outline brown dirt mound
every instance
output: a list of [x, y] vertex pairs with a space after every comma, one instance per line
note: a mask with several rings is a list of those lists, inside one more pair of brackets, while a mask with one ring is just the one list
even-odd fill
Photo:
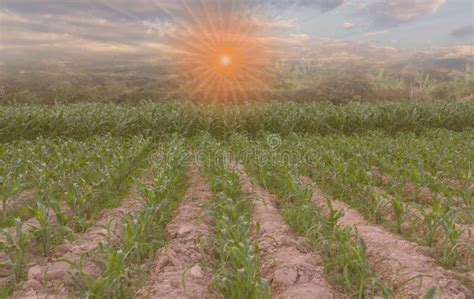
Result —
[[[457, 279], [460, 275], [436, 265], [435, 261], [431, 258], [423, 254], [424, 248], [411, 243], [398, 236], [375, 225], [370, 224], [355, 210], [340, 201], [335, 200], [331, 200], [334, 209], [344, 211], [344, 216], [337, 222], [341, 226], [356, 226], [360, 235], [367, 244], [367, 254], [370, 262], [381, 277], [388, 281], [392, 281], [394, 286], [395, 291], [399, 294], [409, 298], [421, 298], [431, 286], [436, 285], [442, 287], [438, 292], [438, 297], [443, 298], [472, 298], [473, 294]], [[326, 198], [318, 187], [314, 187], [313, 202], [325, 213], [329, 212], [328, 208]]]
[[[289, 226], [280, 215], [276, 205], [276, 199], [271, 194], [252, 182], [244, 171], [243, 167], [239, 167], [240, 176], [244, 193], [251, 194], [253, 206], [254, 236], [256, 242], [260, 248], [260, 254], [262, 258], [261, 271], [270, 284], [273, 298], [343, 298], [343, 296], [330, 285], [323, 276], [324, 271], [321, 260], [313, 254], [307, 241], [294, 235]], [[257, 224], [261, 225], [260, 230], [256, 231]]]
[[[207, 288], [213, 276], [199, 265], [207, 260], [202, 248], [206, 252], [208, 245], [202, 238], [213, 234], [212, 225], [199, 218], [203, 211], [203, 207], [210, 199], [212, 195], [207, 183], [199, 174], [197, 166], [192, 164], [188, 173], [192, 183], [186, 192], [185, 197], [174, 218], [167, 226], [167, 230], [171, 239], [168, 244], [157, 252], [150, 280], [150, 284], [137, 293], [137, 297], [146, 298], [215, 298], [219, 297]], [[202, 239], [204, 246], [200, 243]]]
[[[12, 213], [33, 201], [35, 193], [35, 189], [27, 189], [29, 190], [25, 190], [21, 191], [17, 198], [7, 201], [6, 208], [6, 212], [8, 213]], [[3, 211], [3, 202], [0, 202], [0, 211]]]
[[70, 297], [72, 290], [67, 284], [70, 277], [68, 272], [70, 268], [69, 264], [59, 260], [67, 260], [75, 262], [79, 262], [82, 256], [87, 257], [84, 261], [84, 272], [99, 276], [101, 272], [93, 262], [93, 254], [98, 252], [99, 242], [117, 242], [120, 236], [114, 232], [119, 231], [122, 223], [121, 218], [130, 212], [141, 208], [143, 202], [135, 187], [133, 188], [128, 197], [124, 200], [118, 208], [104, 210], [101, 212], [95, 225], [72, 243], [65, 243], [56, 247], [48, 257], [39, 262], [28, 265], [28, 280], [19, 285], [16, 292], [14, 293], [13, 298], [25, 298]]

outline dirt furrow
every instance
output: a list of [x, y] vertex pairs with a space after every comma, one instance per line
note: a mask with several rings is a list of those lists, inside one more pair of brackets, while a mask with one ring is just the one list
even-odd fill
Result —
[[157, 252], [150, 279], [150, 284], [137, 292], [137, 297], [144, 298], [212, 298], [219, 297], [208, 288], [212, 278], [211, 274], [203, 269], [200, 264], [206, 262], [206, 252], [210, 244], [208, 237], [213, 234], [212, 224], [200, 217], [204, 210], [204, 206], [211, 198], [212, 194], [206, 181], [200, 176], [198, 167], [192, 163], [187, 173], [191, 183], [179, 208], [176, 215], [166, 228], [170, 238], [169, 243]]
[[48, 296], [61, 297], [69, 297], [72, 291], [71, 287], [68, 283], [70, 277], [69, 273], [70, 267], [66, 260], [73, 262], [79, 262], [81, 258], [86, 257], [83, 261], [83, 272], [99, 277], [101, 270], [93, 262], [94, 254], [98, 252], [99, 244], [107, 242], [112, 243], [119, 241], [119, 234], [117, 234], [122, 224], [121, 218], [131, 212], [141, 209], [143, 201], [136, 188], [132, 188], [127, 198], [123, 200], [118, 208], [102, 210], [95, 225], [73, 242], [63, 244], [58, 246], [44, 259], [28, 266], [28, 280], [19, 285], [16, 292], [14, 293], [13, 298], [44, 298]]
[[[261, 260], [261, 272], [270, 283], [272, 298], [342, 298], [343, 296], [330, 285], [323, 276], [324, 271], [321, 260], [313, 254], [307, 241], [294, 235], [289, 226], [283, 219], [278, 210], [275, 197], [253, 182], [244, 171], [242, 166], [239, 170], [243, 192], [251, 196], [253, 206], [254, 238], [260, 249]], [[257, 233], [257, 226], [260, 227]]]
[[[423, 254], [424, 248], [416, 245], [382, 228], [367, 222], [356, 210], [352, 209], [346, 204], [336, 200], [331, 200], [332, 205], [334, 210], [344, 211], [344, 215], [339, 219], [338, 224], [341, 226], [356, 226], [360, 235], [364, 240], [367, 245], [367, 254], [370, 262], [381, 277], [388, 281], [392, 281], [394, 287], [394, 291], [400, 295], [411, 298], [421, 298], [434, 284], [442, 288], [437, 291], [437, 297], [442, 298], [472, 298], [472, 292], [463, 285], [459, 279], [461, 275], [445, 269], [437, 265], [433, 259]], [[313, 201], [324, 213], [328, 213], [329, 209], [326, 198], [319, 188], [315, 187], [313, 195]]]

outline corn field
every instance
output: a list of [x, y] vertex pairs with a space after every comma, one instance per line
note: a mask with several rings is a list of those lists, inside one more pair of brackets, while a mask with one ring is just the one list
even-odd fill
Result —
[[474, 298], [474, 102], [434, 102], [356, 103], [340, 106], [327, 103], [312, 104], [272, 102], [229, 107], [170, 102], [130, 106], [106, 104], [84, 104], [57, 106], [0, 106], [0, 298], [304, 298]]

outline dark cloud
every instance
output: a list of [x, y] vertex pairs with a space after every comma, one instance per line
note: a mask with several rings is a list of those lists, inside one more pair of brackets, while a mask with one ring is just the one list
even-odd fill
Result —
[[[48, 0], [40, 1], [18, 0], [2, 0], [1, 7], [7, 10], [21, 14], [50, 15], [61, 15], [86, 16], [97, 17], [116, 20], [145, 19], [160, 17], [164, 15], [163, 9], [158, 5], [162, 2], [151, 0], [133, 0], [135, 1], [119, 0], [110, 1], [108, 0]], [[162, 7], [167, 7], [163, 3]]]
[[468, 25], [466, 26], [465, 26], [457, 28], [450, 33], [451, 36], [454, 37], [458, 38], [459, 37], [474, 37], [474, 26], [472, 25]]

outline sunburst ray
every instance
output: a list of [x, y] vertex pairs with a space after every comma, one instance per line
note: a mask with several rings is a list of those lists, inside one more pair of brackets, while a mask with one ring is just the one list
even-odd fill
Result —
[[252, 12], [253, 7], [249, 5], [243, 5], [244, 1], [197, 0], [193, 1], [193, 6], [185, 0], [180, 0], [183, 8], [179, 15], [174, 13], [174, 22], [178, 28], [175, 34], [167, 39], [170, 48], [175, 49], [169, 53], [174, 64], [167, 70], [173, 74], [178, 74], [182, 81], [179, 89], [169, 93], [193, 100], [213, 101], [236, 101], [238, 97], [246, 98], [246, 93], [249, 95], [269, 87], [271, 83], [271, 77], [268, 69], [275, 53], [275, 47], [265, 40], [262, 30], [255, 22], [255, 16]]

